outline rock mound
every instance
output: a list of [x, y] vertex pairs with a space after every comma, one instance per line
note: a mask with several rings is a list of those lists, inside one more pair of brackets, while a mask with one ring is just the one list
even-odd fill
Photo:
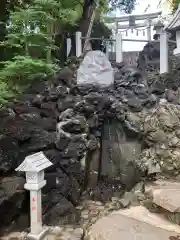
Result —
[[[14, 170], [24, 159], [28, 155], [42, 150], [53, 164], [46, 172], [45, 177], [48, 183], [43, 189], [43, 216], [46, 224], [53, 224], [57, 221], [66, 223], [77, 221], [79, 214], [75, 207], [83, 191], [94, 181], [93, 186], [97, 184], [97, 179], [92, 181], [92, 176], [96, 175], [101, 182], [105, 181], [108, 186], [112, 184], [120, 186], [129, 191], [138, 182], [149, 174], [160, 172], [172, 175], [178, 175], [180, 170], [179, 160], [179, 123], [180, 119], [179, 108], [179, 96], [177, 91], [170, 94], [165, 91], [158, 92], [149, 87], [145, 78], [137, 68], [128, 68], [114, 63], [115, 79], [114, 84], [107, 87], [94, 84], [76, 84], [75, 71], [80, 63], [76, 62], [58, 72], [52, 83], [45, 82], [34, 85], [19, 99], [15, 100], [0, 110], [0, 167], [2, 195], [0, 195], [0, 213], [2, 218], [8, 224], [19, 215], [26, 202], [26, 209], [29, 213], [28, 198], [22, 188], [20, 195], [15, 180], [12, 184], [14, 189], [10, 195], [7, 190], [8, 186], [2, 184], [6, 177], [16, 177], [20, 181], [25, 176], [17, 177]], [[14, 199], [18, 204], [14, 204], [10, 199]]]
[[148, 85], [154, 88], [158, 89], [162, 91], [164, 89], [171, 89], [176, 90], [180, 85], [179, 86], [180, 81], [179, 77], [180, 63], [180, 59], [177, 57], [173, 55], [173, 50], [177, 47], [172, 43], [168, 43], [169, 49], [169, 56], [168, 54], [169, 60], [169, 73], [159, 75], [160, 65], [160, 47], [159, 43], [155, 42], [151, 42], [151, 43], [146, 44], [142, 52], [140, 52], [138, 60], [138, 67], [143, 73], [146, 76]]

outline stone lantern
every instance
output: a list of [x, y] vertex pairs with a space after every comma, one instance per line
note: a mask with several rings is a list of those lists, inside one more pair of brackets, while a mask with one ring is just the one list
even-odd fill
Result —
[[46, 158], [46, 157], [43, 152], [39, 152], [32, 155], [27, 156], [24, 161], [20, 164], [18, 168], [14, 169], [17, 171], [21, 171], [26, 173], [26, 183], [24, 186], [25, 189], [30, 191], [30, 207], [31, 227], [31, 231], [28, 235], [28, 238], [32, 239], [37, 240], [43, 239], [46, 235], [47, 229], [43, 229], [42, 224], [42, 213], [41, 192], [41, 188], [45, 186], [46, 184], [46, 180], [44, 180], [44, 170], [53, 164]]
[[177, 47], [178, 48], [174, 49], [174, 55], [176, 56], [180, 56], [180, 5], [179, 5], [177, 10], [173, 18], [166, 28], [166, 31], [172, 34], [172, 35], [175, 34], [176, 36], [176, 43]]
[[153, 30], [155, 31], [154, 38], [156, 40], [160, 40], [160, 34], [162, 33], [164, 26], [162, 22], [160, 21], [159, 20], [156, 24], [156, 26], [155, 24]]

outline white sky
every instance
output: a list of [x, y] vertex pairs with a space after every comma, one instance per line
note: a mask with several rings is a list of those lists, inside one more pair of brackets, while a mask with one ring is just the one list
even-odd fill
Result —
[[[157, 6], [159, 1], [157, 0], [138, 0], [135, 8], [132, 14], [141, 14], [145, 13], [145, 10], [148, 6], [148, 8], [146, 11], [146, 13], [151, 13], [161, 11], [162, 9]], [[142, 50], [144, 46], [147, 43], [137, 42], [123, 42], [123, 51], [138, 51]], [[128, 31], [128, 35], [127, 37], [124, 31], [123, 36], [123, 38], [134, 39], [147, 39], [147, 35], [144, 36], [143, 31], [138, 33], [138, 37], [136, 29], [132, 34], [131, 30]], [[117, 11], [115, 14], [117, 16], [123, 15], [121, 13]], [[152, 38], [153, 36], [153, 31], [152, 29]]]

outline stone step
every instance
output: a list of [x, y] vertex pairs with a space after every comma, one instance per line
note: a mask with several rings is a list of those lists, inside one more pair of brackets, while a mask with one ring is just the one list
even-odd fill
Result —
[[146, 191], [147, 191], [154, 189], [176, 189], [174, 190], [178, 189], [176, 190], [180, 189], [180, 182], [171, 181], [163, 180], [158, 180], [154, 182], [149, 184], [150, 185], [146, 185]]
[[141, 206], [135, 206], [137, 207], [132, 207], [128, 209], [122, 210], [115, 212], [110, 215], [99, 220], [93, 225], [89, 234], [89, 240], [116, 240], [121, 239], [132, 240], [136, 239], [147, 240], [174, 240], [179, 239], [180, 231], [180, 226], [176, 225], [156, 214], [150, 213], [145, 207]]
[[180, 183], [178, 182], [171, 182], [159, 180], [160, 181], [156, 181], [153, 185], [147, 187], [146, 190], [151, 191], [153, 199], [153, 203], [162, 208], [172, 213], [179, 213], [180, 211]]
[[173, 213], [177, 212], [180, 213], [180, 190], [170, 189], [157, 189], [153, 191], [153, 203], [154, 203], [158, 206], [163, 207], [161, 208], [165, 209], [170, 212]]

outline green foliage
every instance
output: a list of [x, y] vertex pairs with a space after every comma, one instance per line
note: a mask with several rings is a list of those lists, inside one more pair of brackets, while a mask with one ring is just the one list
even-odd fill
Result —
[[[22, 92], [27, 86], [39, 76], [39, 80], [42, 76], [51, 77], [55, 72], [57, 68], [57, 60], [52, 53], [56, 51], [57, 47], [55, 43], [55, 38], [57, 33], [60, 33], [64, 26], [76, 26], [83, 15], [84, 6], [92, 7], [95, 0], [12, 0], [4, 1], [0, 0], [1, 13], [0, 22], [0, 32], [7, 22], [6, 30], [8, 31], [6, 37], [1, 38], [0, 49], [4, 52], [11, 52], [8, 61], [1, 63], [0, 67], [3, 66], [0, 72], [0, 104], [4, 103], [17, 94]], [[109, 35], [108, 29], [99, 20], [103, 13], [107, 12], [115, 8], [119, 8], [126, 12], [131, 12], [135, 4], [135, 0], [100, 0], [99, 8], [97, 14], [98, 18], [94, 27], [94, 34]]]
[[[0, 46], [9, 49], [13, 52], [11, 61], [1, 62], [4, 66], [0, 73], [0, 88], [1, 94], [0, 103], [4, 103], [8, 99], [13, 96], [20, 93], [31, 83], [36, 79], [40, 79], [43, 77], [51, 77], [57, 69], [56, 60], [52, 56], [52, 51], [56, 50], [55, 39], [55, 35], [61, 25], [67, 23], [74, 24], [79, 16], [77, 15], [76, 6], [72, 7], [67, 0], [34, 0], [18, 5], [18, 1], [14, 7], [12, 12], [10, 10], [9, 23], [7, 27], [8, 33], [6, 39], [0, 43]], [[73, 0], [75, 4], [75, 0]]]
[[13, 57], [12, 61], [6, 61], [4, 65], [4, 67], [0, 72], [0, 89], [1, 93], [0, 98], [0, 105], [5, 103], [10, 99], [18, 94], [20, 94], [34, 81], [44, 78], [52, 77], [57, 70], [57, 66], [54, 64], [48, 64], [45, 62], [41, 60], [35, 59], [33, 59], [27, 56], [18, 56], [14, 58]]
[[53, 76], [55, 72], [57, 69], [55, 65], [53, 64], [48, 64], [41, 60], [35, 59], [29, 58], [31, 57], [17, 56], [11, 61], [7, 61], [4, 68], [0, 73], [0, 80], [1, 82], [5, 82], [12, 87], [17, 85], [20, 86], [27, 86], [28, 83], [33, 81], [36, 77], [37, 75], [40, 77], [48, 77]]
[[4, 82], [0, 82], [0, 107], [6, 103], [12, 98], [13, 98], [15, 93], [10, 89], [9, 88], [8, 84], [7, 84]]
[[102, 36], [106, 38], [108, 38], [112, 35], [112, 31], [107, 27], [103, 21], [97, 20], [94, 22], [93, 29], [91, 36], [93, 37], [97, 37], [101, 38]]
[[177, 9], [179, 4], [180, 4], [180, 0], [172, 0], [171, 3], [172, 9], [174, 13]]
[[109, 3], [112, 9], [117, 9], [121, 10], [121, 11], [126, 13], [129, 14], [133, 11], [136, 3], [136, 0], [109, 0]]
[[3, 44], [13, 47], [12, 46], [16, 48], [18, 53], [22, 55], [31, 55], [32, 51], [31, 52], [32, 48], [38, 48], [38, 57], [46, 58], [48, 63], [51, 62], [51, 51], [56, 49], [55, 42], [55, 33], [59, 30], [59, 26], [65, 23], [69, 23], [74, 24], [77, 18], [76, 9], [68, 8], [63, 0], [34, 0], [25, 8], [18, 8], [15, 12], [11, 12], [10, 19], [10, 24], [8, 30], [9, 33], [7, 41]]

